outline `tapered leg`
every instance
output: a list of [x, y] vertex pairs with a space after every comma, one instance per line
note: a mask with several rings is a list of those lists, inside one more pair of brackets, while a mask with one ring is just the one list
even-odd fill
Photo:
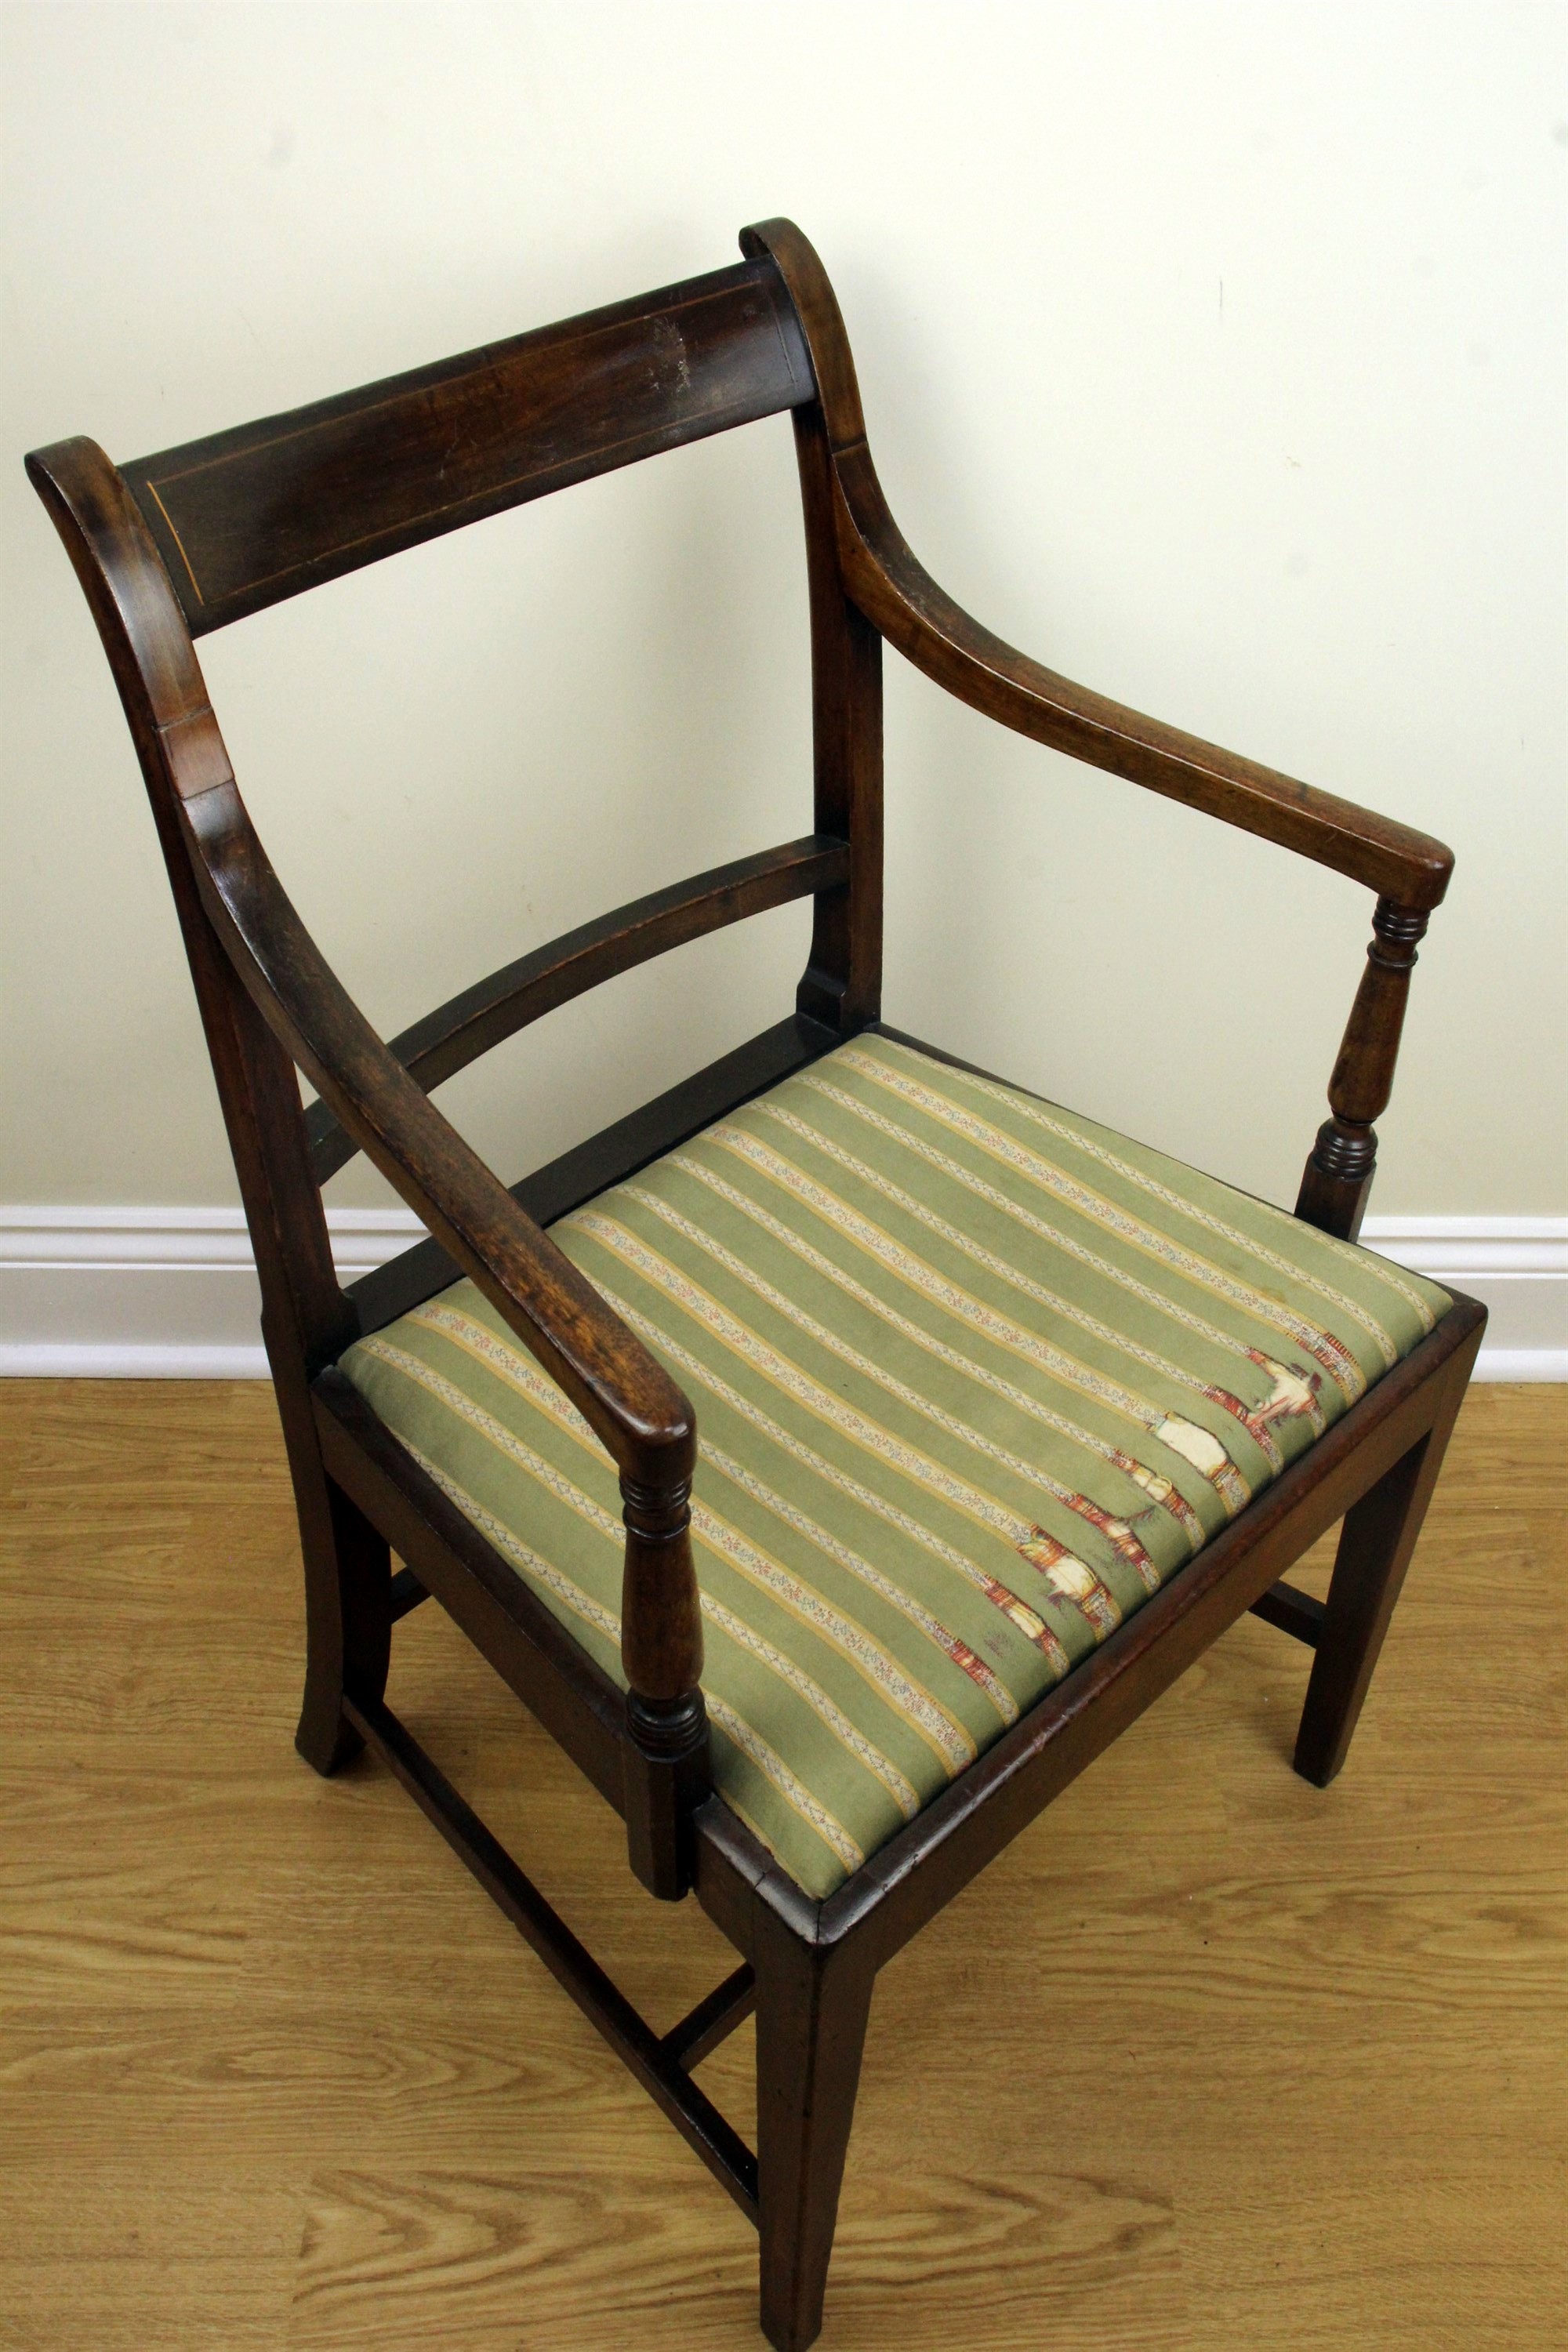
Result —
[[384, 1695], [389, 1661], [391, 1580], [388, 1545], [344, 1492], [318, 1466], [318, 1491], [300, 1496], [300, 1534], [304, 1564], [307, 1625], [307, 1675], [295, 1747], [318, 1772], [330, 1774], [359, 1750], [363, 1742], [342, 1717], [343, 1692], [376, 1701]]
[[776, 2352], [804, 2352], [819, 2333], [842, 2175], [854, 2110], [872, 1985], [872, 1973], [850, 1955], [828, 1953], [781, 1932], [768, 1935], [755, 1955], [762, 2327]]
[[1327, 1603], [1293, 1756], [1296, 1771], [1323, 1788], [1340, 1772], [1348, 1750], [1438, 1474], [1468, 1379], [1473, 1347], [1448, 1370], [1447, 1390], [1432, 1428], [1352, 1507], [1344, 1518]]

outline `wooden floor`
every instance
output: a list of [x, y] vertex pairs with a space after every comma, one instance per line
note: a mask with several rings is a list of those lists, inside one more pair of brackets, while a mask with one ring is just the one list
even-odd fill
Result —
[[[1563, 1480], [1568, 1391], [1487, 1388], [1472, 1392], [1349, 1768], [1326, 1795], [1295, 1779], [1287, 1761], [1309, 1654], [1247, 1619], [885, 1974], [878, 1990], [823, 2347], [1062, 2347], [1062, 2352], [1534, 2352], [1566, 2336], [1565, 1817]], [[327, 1784], [292, 1755], [302, 1620], [287, 1486], [270, 1392], [258, 1385], [0, 1383], [4, 1572], [0, 1622], [0, 2345], [93, 2351], [554, 2351], [757, 2347], [752, 2233], [384, 1773], [363, 1761]], [[393, 1701], [661, 2027], [726, 1970], [726, 1948], [693, 1906], [656, 1907], [628, 1880], [617, 1826], [432, 1605], [399, 1629]], [[704, 2068], [702, 2079], [749, 2132], [750, 2026]]]

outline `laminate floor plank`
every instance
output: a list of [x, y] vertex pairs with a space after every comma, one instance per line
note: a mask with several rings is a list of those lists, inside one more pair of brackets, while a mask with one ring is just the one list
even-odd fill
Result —
[[[1473, 1391], [1345, 1773], [1318, 1792], [1288, 1769], [1310, 1654], [1258, 1620], [1244, 1620], [883, 1974], [877, 1991], [822, 2343], [828, 2352], [1556, 2352], [1563, 2339], [1568, 2118], [1568, 1572], [1559, 1494], [1568, 1420], [1562, 1390]], [[303, 1630], [289, 1485], [269, 1391], [259, 1384], [0, 1384], [0, 2345], [11, 2352], [746, 2352], [756, 2345], [754, 2235], [374, 1759], [321, 1782], [291, 1753]], [[668, 2024], [729, 1970], [733, 1955], [694, 1906], [655, 1906], [632, 1886], [614, 1817], [433, 1605], [397, 1629], [392, 1702], [656, 2025]], [[744, 2133], [754, 2127], [750, 2023], [702, 2065], [700, 2081]], [[1323, 1591], [1331, 1541], [1294, 1574]]]

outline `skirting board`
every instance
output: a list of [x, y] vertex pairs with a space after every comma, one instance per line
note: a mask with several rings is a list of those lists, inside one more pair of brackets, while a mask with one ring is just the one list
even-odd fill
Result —
[[[238, 1208], [23, 1208], [0, 1209], [0, 1375], [26, 1377], [265, 1378], [267, 1367], [258, 1335], [259, 1300], [248, 1237]], [[1363, 1241], [1395, 1261], [1485, 1299], [1492, 1316], [1477, 1377], [1497, 1381], [1568, 1381], [1568, 1217], [1463, 1217], [1368, 1218]], [[330, 1211], [328, 1220], [341, 1276], [362, 1275], [420, 1237], [422, 1229], [405, 1209]]]

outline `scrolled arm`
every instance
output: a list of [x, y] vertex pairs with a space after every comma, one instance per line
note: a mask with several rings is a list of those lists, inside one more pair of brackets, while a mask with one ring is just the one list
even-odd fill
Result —
[[845, 582], [852, 600], [906, 657], [961, 698], [1016, 731], [1280, 845], [1348, 876], [1403, 906], [1429, 910], [1444, 896], [1453, 864], [1452, 851], [1430, 836], [1140, 714], [1055, 673], [1011, 647], [969, 616], [929, 575], [908, 547], [888, 509], [864, 444], [837, 457], [837, 521]]
[[1452, 869], [1452, 852], [1433, 838], [1171, 728], [1071, 682], [1016, 650], [968, 615], [931, 578], [909, 548], [888, 507], [867, 446], [865, 424], [849, 345], [831, 284], [814, 248], [793, 222], [776, 218], [742, 231], [742, 251], [772, 257], [795, 305], [809, 350], [831, 453], [835, 526], [841, 578], [847, 597], [891, 645], [952, 694], [1018, 732], [1256, 834], [1354, 877], [1400, 906], [1428, 910], [1441, 901]]
[[689, 1477], [694, 1458], [694, 1415], [678, 1385], [559, 1248], [532, 1221], [400, 1065], [344, 991], [290, 904], [246, 816], [235, 785], [216, 784], [182, 805], [205, 903], [238, 976], [297, 1062], [364, 1150], [584, 1415], [626, 1478], [659, 1488]]
[[448, 1123], [346, 995], [283, 892], [229, 782], [183, 803], [204, 900], [239, 977], [339, 1119], [583, 1413], [619, 1468], [626, 1528], [621, 1654], [628, 1685], [625, 1797], [631, 1862], [654, 1894], [678, 1898], [691, 1882], [691, 1811], [708, 1788], [707, 1719], [700, 1686], [703, 1655], [700, 1601], [690, 1543], [690, 1486], [696, 1454], [696, 1418], [684, 1391]]

